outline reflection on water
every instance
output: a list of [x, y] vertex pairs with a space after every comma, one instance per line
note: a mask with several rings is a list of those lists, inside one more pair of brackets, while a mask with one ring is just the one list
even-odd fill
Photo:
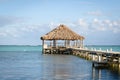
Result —
[[101, 68], [97, 67], [99, 68], [92, 67], [92, 80], [120, 80], [120, 72], [118, 68], [117, 71], [112, 68], [111, 69], [107, 68]]
[[75, 56], [69, 55], [41, 55], [41, 53], [39, 52], [0, 52], [0, 80], [120, 80], [120, 76], [118, 72], [110, 69], [106, 69], [92, 68], [92, 64], [91, 62], [80, 58]]
[[93, 80], [97, 80], [96, 79], [100, 80], [101, 78], [101, 69], [98, 69], [94, 67], [92, 67], [92, 76]]
[[[75, 79], [75, 80], [79, 79], [77, 80], [83, 79], [87, 79], [85, 80], [89, 79], [88, 76], [90, 76], [90, 74], [86, 71], [91, 71], [89, 70], [85, 71], [83, 68], [83, 66], [86, 70], [87, 68], [87, 66], [83, 65], [84, 63], [81, 65], [82, 61], [85, 61], [83, 60], [82, 60], [75, 56], [65, 55], [44, 55], [44, 56], [43, 60], [45, 61], [43, 65], [42, 66], [43, 69], [42, 70], [43, 73], [42, 78], [45, 78], [43, 79], [48, 78], [52, 80], [53, 79], [57, 80], [55, 79], [60, 80], [58, 79], [63, 80], [63, 79], [66, 80], [71, 80]], [[90, 63], [86, 61], [85, 64], [90, 64]], [[88, 67], [90, 67], [89, 65]]]

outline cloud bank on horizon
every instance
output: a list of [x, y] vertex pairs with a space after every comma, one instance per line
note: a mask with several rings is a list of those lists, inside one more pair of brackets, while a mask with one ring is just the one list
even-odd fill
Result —
[[64, 0], [57, 1], [51, 0], [52, 1], [46, 0], [0, 0], [0, 45], [39, 45], [41, 44], [40, 37], [41, 36], [47, 33], [54, 28], [61, 24], [65, 24], [66, 25], [71, 29], [81, 35], [85, 36], [85, 44], [88, 45], [90, 44], [95, 45], [120, 45], [120, 19], [120, 4], [119, 6], [120, 1], [118, 0], [110, 0], [112, 1], [106, 0], [102, 1], [94, 0], [91, 1], [87, 0], [86, 1], [82, 0], [72, 0], [74, 1]]

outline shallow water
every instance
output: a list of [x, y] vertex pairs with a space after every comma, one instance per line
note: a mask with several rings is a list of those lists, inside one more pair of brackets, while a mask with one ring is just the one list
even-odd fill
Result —
[[109, 69], [102, 69], [92, 68], [92, 64], [91, 62], [80, 58], [75, 56], [69, 55], [42, 55], [40, 51], [1, 51], [0, 54], [0, 80], [120, 80], [120, 75], [119, 71], [117, 71]]

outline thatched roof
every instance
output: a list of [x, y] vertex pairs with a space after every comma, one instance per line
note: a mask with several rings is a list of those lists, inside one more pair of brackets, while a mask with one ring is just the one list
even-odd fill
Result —
[[79, 35], [71, 30], [65, 25], [59, 25], [58, 27], [52, 30], [52, 31], [41, 37], [42, 40], [83, 40], [84, 38], [84, 37]]

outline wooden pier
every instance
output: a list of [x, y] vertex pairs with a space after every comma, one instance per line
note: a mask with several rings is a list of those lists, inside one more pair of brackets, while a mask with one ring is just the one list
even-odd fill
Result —
[[92, 62], [93, 67], [98, 67], [100, 66], [103, 67], [101, 66], [106, 67], [113, 65], [117, 65], [116, 66], [120, 67], [120, 52], [106, 51], [104, 51], [100, 50], [102, 51], [98, 50], [94, 51], [95, 50], [91, 50], [80, 48], [71, 48], [60, 47], [56, 48], [48, 48], [44, 49], [44, 54], [60, 54], [71, 55], [75, 55], [88, 60], [91, 60]]
[[80, 57], [85, 59], [93, 61], [92, 62], [92, 64], [94, 67], [99, 66], [103, 66], [103, 67], [107, 66], [111, 66], [116, 67], [116, 66], [120, 68], [120, 52], [113, 52], [112, 50], [108, 51], [109, 50], [104, 51], [100, 49], [101, 50], [93, 50], [87, 49], [83, 47], [83, 41], [85, 38], [83, 36], [79, 35], [71, 30], [67, 27], [64, 25], [59, 25], [58, 27], [54, 29], [50, 32], [46, 34], [40, 38], [42, 41], [42, 48], [43, 48], [42, 50], [43, 54], [65, 54], [76, 55]]
[[96, 67], [101, 66], [106, 67], [110, 66], [115, 65], [120, 68], [120, 52], [116, 52], [105, 50], [107, 51], [99, 50], [92, 50], [86, 49], [72, 48], [73, 50], [73, 55], [76, 55], [86, 59], [91, 60], [94, 67]]

